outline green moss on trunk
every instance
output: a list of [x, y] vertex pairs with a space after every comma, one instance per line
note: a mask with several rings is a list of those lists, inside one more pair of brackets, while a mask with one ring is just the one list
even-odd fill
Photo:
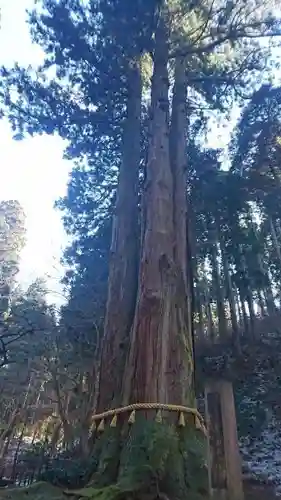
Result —
[[[97, 457], [96, 469], [93, 474], [91, 483], [92, 491], [92, 498], [99, 497], [102, 493], [101, 487], [105, 489], [103, 493], [115, 496], [130, 496], [129, 492], [142, 499], [145, 494], [152, 498], [164, 495], [171, 499], [194, 499], [206, 497], [208, 489], [207, 469], [205, 464], [206, 450], [206, 441], [202, 433], [189, 426], [182, 428], [164, 422], [160, 423], [147, 419], [139, 414], [135, 422], [131, 427], [127, 424], [120, 428], [108, 428], [97, 440], [95, 447], [95, 453]], [[78, 494], [83, 495], [82, 489]]]

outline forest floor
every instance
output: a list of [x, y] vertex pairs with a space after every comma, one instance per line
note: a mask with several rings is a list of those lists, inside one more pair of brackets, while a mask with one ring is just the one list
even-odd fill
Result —
[[[28, 488], [8, 489], [0, 488], [0, 500], [23, 500], [27, 498], [31, 500], [66, 500], [71, 498], [64, 495], [62, 491], [50, 485], [47, 485], [43, 483], [39, 483]], [[244, 484], [245, 500], [276, 500], [281, 497], [275, 495], [273, 488], [267, 485], [260, 485], [248, 484]]]
[[271, 485], [265, 484], [261, 484], [258, 482], [249, 481], [245, 481], [244, 486], [245, 500], [275, 500], [280, 499], [280, 495], [278, 495], [275, 491], [274, 487]]
[[[73, 498], [65, 495], [61, 489], [43, 482], [33, 483], [33, 486], [18, 488], [12, 487], [4, 488], [0, 488], [0, 500], [25, 500], [27, 497], [31, 500], [65, 500]], [[245, 500], [276, 500], [281, 498], [276, 493], [273, 485], [267, 483], [263, 483], [257, 480], [248, 478], [244, 480], [244, 486]]]

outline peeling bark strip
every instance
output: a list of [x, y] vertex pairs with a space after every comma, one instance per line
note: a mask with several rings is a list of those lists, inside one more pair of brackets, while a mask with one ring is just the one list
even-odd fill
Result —
[[124, 133], [123, 159], [119, 174], [116, 209], [112, 240], [108, 293], [101, 362], [99, 399], [98, 404], [98, 412], [106, 409], [119, 402], [121, 395], [122, 377], [126, 345], [133, 319], [137, 288], [137, 264], [138, 254], [137, 250], [138, 240], [137, 234], [138, 228], [138, 180], [140, 160], [141, 108], [141, 78], [139, 62], [135, 61], [131, 65], [128, 77], [128, 91], [127, 116]]

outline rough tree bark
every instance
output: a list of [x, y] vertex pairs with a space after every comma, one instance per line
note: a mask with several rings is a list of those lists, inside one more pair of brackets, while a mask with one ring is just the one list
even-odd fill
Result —
[[190, 219], [188, 215], [187, 190], [187, 124], [188, 117], [187, 98], [187, 71], [185, 59], [178, 57], [175, 62], [175, 68], [170, 135], [170, 161], [173, 179], [174, 230], [175, 236], [174, 258], [176, 263], [179, 267], [184, 282], [187, 304], [188, 332], [191, 337], [193, 334], [193, 309], [194, 291], [193, 287], [194, 275], [192, 257], [194, 254], [193, 249]]
[[138, 203], [138, 181], [140, 161], [141, 105], [141, 77], [139, 61], [131, 61], [131, 65], [128, 75], [128, 90], [127, 115], [124, 132], [123, 151], [123, 160], [120, 168], [116, 207], [114, 219], [111, 249], [111, 257], [108, 287], [108, 295], [101, 360], [100, 381], [100, 388], [97, 409], [103, 411], [120, 402], [122, 379], [122, 371], [129, 333], [132, 323], [135, 305], [137, 287]]
[[175, 68], [175, 80], [173, 94], [170, 139], [170, 161], [173, 179], [173, 191], [175, 243], [174, 249], [175, 259], [181, 268], [184, 279], [187, 285], [187, 191], [186, 187], [187, 183], [186, 174], [187, 152], [186, 150], [187, 110], [187, 88], [185, 60], [181, 58], [177, 58]]
[[[169, 137], [169, 106], [168, 93], [169, 89], [168, 68], [168, 36], [165, 25], [160, 23], [157, 33], [155, 50], [151, 105], [152, 111], [151, 135], [148, 154], [147, 177], [145, 189], [146, 223], [140, 266], [139, 289], [125, 380], [124, 402], [148, 402], [177, 403], [190, 401], [192, 376], [192, 360], [187, 361], [184, 357], [190, 356], [191, 346], [187, 333], [188, 317], [187, 299], [185, 289], [185, 276], [182, 268], [184, 258], [182, 248], [177, 249], [175, 243], [173, 179], [170, 162]], [[182, 226], [177, 225], [177, 232], [183, 231]], [[176, 265], [174, 256], [182, 260]]]
[[[182, 66], [177, 66], [175, 78], [172, 119], [170, 124], [168, 62], [168, 45], [169, 29], [166, 22], [166, 13], [160, 9], [154, 43], [154, 63], [151, 96], [151, 121], [144, 193], [145, 216], [139, 265], [138, 288], [133, 319], [123, 295], [119, 293], [110, 300], [114, 280], [118, 279], [118, 285], [123, 291], [127, 275], [119, 274], [123, 267], [121, 257], [116, 263], [116, 271], [110, 275], [107, 319], [101, 369], [99, 405], [98, 409], [104, 411], [121, 398], [122, 405], [137, 403], [157, 403], [194, 406], [193, 353], [188, 286], [186, 235], [185, 130], [186, 108], [184, 72]], [[191, 482], [202, 473], [207, 484], [207, 475], [202, 462], [204, 454], [201, 447], [195, 457], [189, 454], [189, 439], [195, 439], [201, 442], [193, 425], [186, 429], [173, 425], [179, 420], [176, 412], [164, 412], [162, 423], [154, 420], [155, 412], [150, 411], [138, 412], [134, 415], [135, 423], [131, 426], [126, 425], [128, 421], [118, 417], [118, 425], [107, 429], [102, 438], [97, 438], [96, 449], [100, 452], [95, 478], [107, 475], [107, 480], [101, 483], [109, 487], [114, 483], [134, 492], [134, 498], [161, 498], [167, 495], [171, 498], [185, 499], [189, 490], [204, 489], [204, 481], [201, 476], [195, 489]], [[123, 377], [122, 391], [120, 385], [121, 375], [112, 364], [116, 356], [120, 356], [120, 343], [130, 330], [129, 343]], [[126, 226], [126, 237], [122, 244], [122, 257], [129, 259], [127, 246], [136, 228], [131, 226], [131, 233]], [[124, 205], [115, 231], [124, 235], [125, 230], [122, 226]], [[130, 284], [127, 278], [129, 291], [134, 293], [136, 280]], [[172, 165], [170, 153], [172, 149], [175, 155]], [[133, 301], [130, 295], [130, 303], [133, 310]], [[114, 319], [120, 327], [116, 330]], [[128, 195], [128, 184], [124, 192]], [[115, 317], [121, 314], [121, 319]]]
[[204, 325], [204, 317], [202, 299], [202, 294], [201, 290], [198, 285], [196, 288], [196, 311], [198, 315], [198, 321], [197, 330], [198, 340], [202, 343], [204, 343], [206, 339], [205, 340]]

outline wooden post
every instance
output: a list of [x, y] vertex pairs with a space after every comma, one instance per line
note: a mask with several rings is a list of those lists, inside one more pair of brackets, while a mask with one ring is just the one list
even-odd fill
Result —
[[244, 500], [242, 477], [242, 467], [239, 449], [238, 440], [235, 408], [232, 383], [224, 380], [211, 380], [206, 384], [205, 391], [205, 404], [208, 433], [209, 464], [209, 482], [211, 495], [217, 500]]

